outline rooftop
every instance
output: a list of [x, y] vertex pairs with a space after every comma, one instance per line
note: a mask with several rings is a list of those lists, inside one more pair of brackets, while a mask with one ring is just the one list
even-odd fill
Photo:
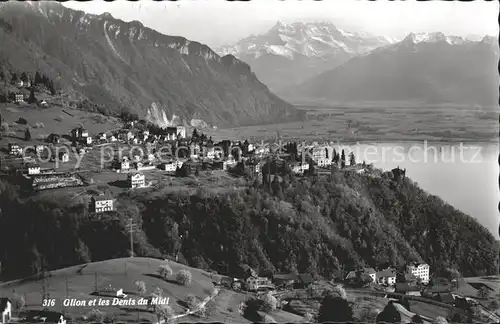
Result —
[[377, 277], [395, 277], [396, 275], [397, 274], [393, 271], [389, 270], [385, 270], [377, 272]]
[[113, 200], [114, 198], [112, 196], [108, 195], [99, 195], [97, 196], [93, 196], [93, 199], [96, 201], [102, 201]]

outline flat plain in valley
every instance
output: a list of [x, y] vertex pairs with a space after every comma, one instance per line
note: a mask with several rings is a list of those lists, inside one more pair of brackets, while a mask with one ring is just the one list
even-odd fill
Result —
[[277, 134], [284, 141], [300, 139], [314, 141], [322, 140], [337, 141], [344, 143], [367, 142], [410, 142], [414, 141], [445, 142], [496, 142], [498, 137], [498, 112], [496, 107], [445, 105], [430, 105], [411, 103], [382, 103], [361, 103], [346, 105], [322, 104], [297, 104], [298, 108], [307, 111], [307, 121], [266, 125], [260, 125], [223, 129], [218, 129], [206, 131], [216, 139], [252, 139], [256, 140], [275, 139]]

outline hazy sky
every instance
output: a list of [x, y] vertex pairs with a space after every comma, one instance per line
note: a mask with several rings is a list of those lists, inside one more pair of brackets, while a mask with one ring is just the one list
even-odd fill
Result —
[[249, 2], [230, 2], [223, 0], [183, 0], [176, 2], [166, 1], [162, 2], [142, 1], [134, 3], [118, 0], [113, 2], [93, 1], [82, 3], [72, 1], [63, 4], [68, 7], [98, 14], [109, 12], [115, 17], [126, 21], [139, 20], [146, 26], [165, 34], [181, 36], [213, 46], [234, 42], [252, 34], [260, 34], [270, 28], [279, 20], [288, 23], [296, 21], [331, 21], [339, 27], [352, 31], [364, 31], [377, 35], [396, 37], [402, 37], [411, 32], [427, 32], [440, 31], [446, 34], [461, 36], [474, 35], [498, 35], [498, 23], [499, 1], [450, 2], [440, 1], [419, 2], [410, 0], [403, 1], [331, 0], [320, 1], [306, 0], [253, 0]]

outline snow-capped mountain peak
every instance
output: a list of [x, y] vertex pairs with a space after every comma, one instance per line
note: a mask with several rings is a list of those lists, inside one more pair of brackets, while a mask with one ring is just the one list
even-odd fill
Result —
[[289, 59], [293, 59], [299, 56], [323, 58], [341, 53], [353, 55], [368, 52], [377, 47], [393, 43], [386, 38], [373, 36], [366, 33], [356, 33], [343, 30], [338, 28], [331, 22], [326, 21], [316, 22], [295, 22], [288, 24], [282, 21], [278, 21], [268, 32], [260, 35], [247, 37], [233, 45], [219, 48], [218, 51], [221, 55], [232, 54], [238, 57], [251, 57], [256, 59], [264, 55], [277, 55], [285, 57]]
[[414, 44], [427, 43], [434, 43], [445, 42], [451, 45], [462, 44], [469, 41], [461, 37], [455, 36], [448, 36], [441, 32], [434, 32], [430, 33], [410, 33], [402, 42]]

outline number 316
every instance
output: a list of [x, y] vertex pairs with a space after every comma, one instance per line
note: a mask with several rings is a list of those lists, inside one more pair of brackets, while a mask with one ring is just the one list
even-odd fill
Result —
[[43, 302], [42, 306], [44, 307], [48, 307], [55, 306], [55, 299], [44, 299]]

